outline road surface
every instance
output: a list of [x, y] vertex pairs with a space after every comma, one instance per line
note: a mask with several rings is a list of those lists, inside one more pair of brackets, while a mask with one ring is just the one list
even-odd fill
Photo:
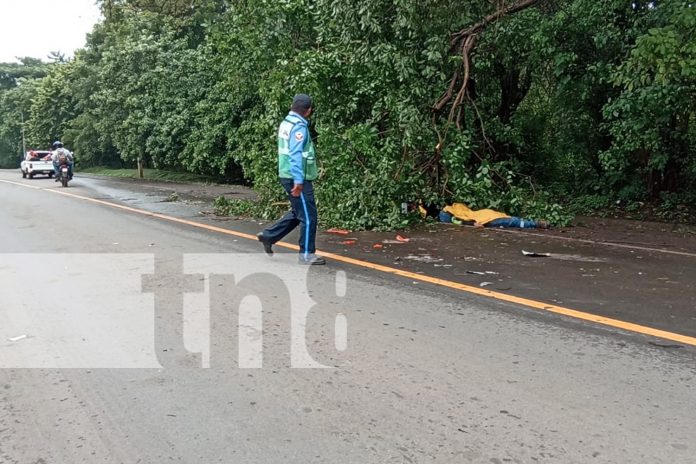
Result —
[[[0, 438], [0, 463], [517, 463], [693, 463], [696, 459], [696, 350], [689, 346], [677, 348], [659, 339], [576, 320], [343, 263], [308, 269], [297, 265], [291, 252], [267, 258], [256, 241], [127, 211], [50, 191], [61, 189], [51, 181], [23, 181], [13, 172], [0, 172]], [[69, 193], [122, 205], [125, 194], [77, 177]], [[143, 203], [130, 206], [178, 215], [177, 205]], [[306, 316], [306, 329], [300, 338], [294, 312]]]

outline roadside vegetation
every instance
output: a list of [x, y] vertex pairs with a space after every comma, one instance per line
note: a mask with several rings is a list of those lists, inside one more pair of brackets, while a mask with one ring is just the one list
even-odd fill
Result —
[[[143, 178], [149, 180], [153, 180], [171, 182], [200, 183], [214, 183], [219, 180], [218, 178], [191, 173], [187, 172], [162, 170], [147, 168], [143, 170]], [[78, 170], [82, 175], [83, 173], [111, 177], [139, 179], [139, 174], [137, 170], [132, 168], [123, 168], [119, 169], [104, 167], [89, 167]]]
[[575, 213], [599, 212], [673, 221], [692, 221], [696, 191], [696, 4], [680, 1], [595, 0], [527, 0], [452, 2], [437, 0], [301, 0], [237, 2], [218, 0], [101, 0], [104, 20], [95, 26], [84, 48], [70, 61], [56, 54], [49, 63], [30, 58], [0, 65], [0, 166], [16, 168], [21, 150], [22, 118], [28, 146], [42, 149], [58, 138], [76, 152], [81, 167], [98, 166], [133, 169], [139, 157], [150, 169], [189, 173], [215, 179], [243, 179], [253, 185], [261, 200], [255, 203], [218, 202], [220, 211], [269, 217], [277, 214], [277, 203], [284, 200], [276, 181], [276, 127], [296, 92], [310, 93], [317, 103], [313, 126], [321, 161], [322, 180], [316, 185], [322, 223], [360, 229], [398, 227], [418, 218], [401, 215], [402, 202], [440, 203], [458, 201], [564, 225]]

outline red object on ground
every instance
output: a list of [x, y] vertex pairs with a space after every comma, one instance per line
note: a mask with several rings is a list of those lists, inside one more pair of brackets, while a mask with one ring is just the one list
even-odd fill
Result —
[[400, 235], [396, 235], [395, 239], [401, 242], [409, 242], [410, 240], [410, 238], [404, 237]]
[[335, 234], [346, 235], [350, 233], [350, 231], [342, 229], [334, 228], [326, 230], [327, 233], [331, 233]]
[[352, 245], [356, 243], [358, 241], [354, 239], [348, 239], [341, 242], [340, 243], [344, 245]]
[[379, 243], [377, 243], [373, 245], [374, 250], [375, 249], [379, 249], [383, 248], [383, 245]]

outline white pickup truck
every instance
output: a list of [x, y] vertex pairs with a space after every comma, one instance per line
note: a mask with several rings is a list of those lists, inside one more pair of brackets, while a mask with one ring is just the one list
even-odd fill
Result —
[[52, 151], [35, 151], [33, 150], [26, 153], [25, 158], [21, 163], [20, 169], [22, 173], [22, 177], [25, 178], [29, 177], [31, 179], [36, 175], [41, 174], [50, 177], [54, 176], [54, 168], [51, 159]]

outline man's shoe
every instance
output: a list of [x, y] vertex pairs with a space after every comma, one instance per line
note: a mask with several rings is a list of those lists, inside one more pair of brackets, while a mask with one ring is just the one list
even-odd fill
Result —
[[273, 255], [272, 244], [269, 240], [264, 237], [263, 232], [261, 232], [256, 235], [258, 240], [263, 244], [264, 250], [265, 251], [267, 255], [271, 256]]
[[325, 259], [314, 254], [310, 254], [308, 255], [300, 255], [299, 258], [299, 264], [306, 265], [325, 265], [326, 263]]

